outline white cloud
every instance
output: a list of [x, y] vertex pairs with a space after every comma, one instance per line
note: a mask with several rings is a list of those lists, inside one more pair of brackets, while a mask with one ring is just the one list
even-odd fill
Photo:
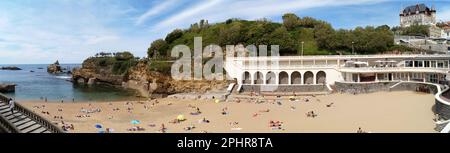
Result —
[[101, 43], [109, 42], [119, 40], [121, 39], [117, 36], [88, 36], [87, 41], [86, 39], [86, 44], [91, 45], [93, 45]]
[[[29, 4], [15, 5], [15, 7], [9, 7], [0, 3], [0, 44], [0, 64], [5, 63], [48, 63], [53, 62], [58, 59], [63, 63], [79, 63], [84, 59], [100, 51], [120, 51], [127, 50], [139, 53], [138, 56], [145, 55], [148, 39], [140, 36], [133, 37], [128, 35], [128, 28], [124, 28], [127, 23], [132, 26], [134, 21], [127, 15], [131, 12], [136, 11], [132, 7], [123, 4], [117, 1], [95, 1], [90, 0], [82, 1], [63, 1], [57, 0], [48, 5], [42, 5], [29, 7]], [[135, 39], [128, 39], [131, 37]]]
[[162, 13], [166, 10], [173, 6], [174, 5], [180, 1], [178, 0], [166, 0], [166, 1], [147, 10], [147, 12], [138, 17], [135, 23], [135, 25], [140, 25], [148, 19], [160, 13]]
[[315, 0], [304, 0], [300, 1], [284, 0], [265, 0], [251, 1], [247, 0], [241, 1], [236, 0], [232, 1], [214, 0], [210, 0], [199, 4], [194, 7], [186, 9], [175, 14], [170, 17], [163, 20], [155, 25], [152, 29], [158, 31], [165, 29], [172, 29], [176, 27], [184, 27], [194, 22], [197, 22], [201, 19], [206, 19], [213, 22], [222, 21], [229, 18], [234, 17], [245, 19], [250, 19], [269, 18], [275, 16], [279, 16], [284, 13], [307, 9], [321, 7], [342, 6], [385, 2], [387, 0], [361, 0], [357, 1], [353, 0], [323, 0], [319, 1]]
[[191, 8], [189, 8], [177, 14], [170, 17], [171, 18], [166, 19], [159, 23], [156, 27], [166, 27], [170, 25], [172, 25], [176, 23], [192, 17], [197, 15], [200, 13], [204, 14], [204, 13], [212, 11], [210, 9], [218, 6], [216, 5], [224, 1], [222, 0], [210, 0], [210, 1], [203, 3], [202, 3]]

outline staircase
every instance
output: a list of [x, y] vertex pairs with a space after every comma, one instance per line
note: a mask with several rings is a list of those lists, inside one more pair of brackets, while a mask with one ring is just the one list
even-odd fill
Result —
[[49, 121], [37, 115], [31, 111], [16, 103], [14, 109], [14, 115], [11, 111], [7, 102], [6, 103], [7, 99], [4, 95], [0, 95], [0, 129], [5, 132], [10, 133], [64, 133], [63, 130], [49, 122]]

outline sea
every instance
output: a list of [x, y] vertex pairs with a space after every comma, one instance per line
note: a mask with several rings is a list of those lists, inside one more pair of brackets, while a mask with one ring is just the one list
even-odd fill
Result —
[[[34, 64], [30, 65], [0, 65], [0, 67], [11, 66], [15, 66], [21, 68], [22, 70], [13, 71], [11, 70], [0, 70], [0, 83], [11, 83], [17, 85], [14, 93], [3, 93], [6, 95], [19, 101], [43, 101], [46, 97], [49, 102], [59, 102], [63, 101], [66, 102], [97, 101], [115, 101], [128, 100], [135, 97], [136, 93], [135, 91], [107, 85], [77, 85], [70, 82], [71, 78], [71, 75], [66, 73], [54, 75], [47, 72], [47, 64]], [[74, 68], [81, 67], [81, 64], [61, 64], [61, 67], [71, 71]]]

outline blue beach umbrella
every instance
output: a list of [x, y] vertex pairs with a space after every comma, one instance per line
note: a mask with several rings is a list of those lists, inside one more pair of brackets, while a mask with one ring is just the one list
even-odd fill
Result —
[[140, 121], [136, 120], [132, 120], [131, 123], [132, 124], [137, 125], [135, 124], [140, 124]]
[[98, 129], [101, 129], [102, 127], [102, 125], [98, 124], [97, 124], [94, 126]]

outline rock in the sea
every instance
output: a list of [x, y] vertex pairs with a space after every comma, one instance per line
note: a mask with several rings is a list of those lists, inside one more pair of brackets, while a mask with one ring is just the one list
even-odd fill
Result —
[[15, 66], [9, 66], [5, 67], [1, 67], [0, 70], [22, 70], [22, 69]]
[[52, 64], [47, 67], [47, 72], [50, 73], [55, 74], [59, 73], [63, 73], [63, 71], [58, 61], [57, 61], [53, 64]]
[[15, 86], [17, 85], [13, 84], [0, 84], [0, 92], [4, 93], [8, 93], [15, 92]]

